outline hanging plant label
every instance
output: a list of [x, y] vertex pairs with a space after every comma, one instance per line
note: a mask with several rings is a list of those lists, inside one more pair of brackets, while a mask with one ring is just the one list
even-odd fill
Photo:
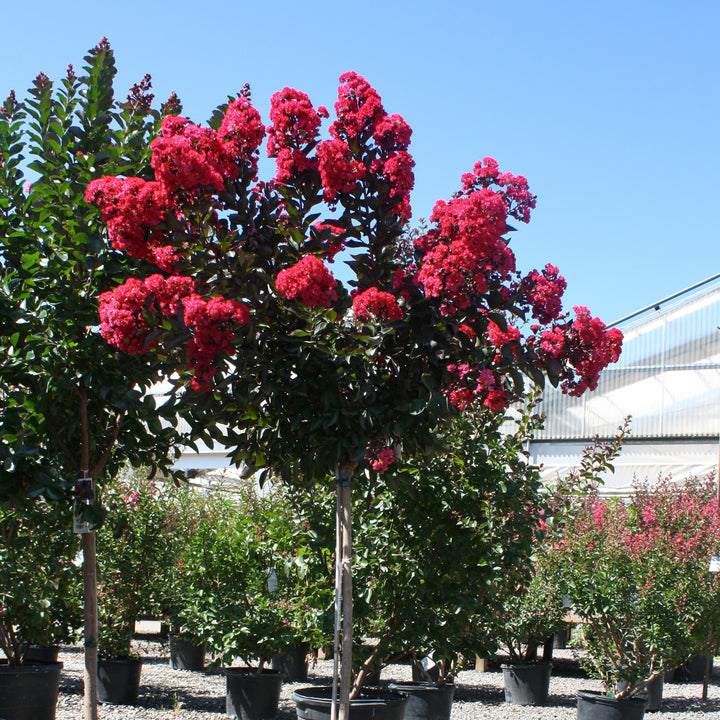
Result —
[[93, 488], [93, 482], [92, 478], [78, 478], [76, 484], [76, 498], [73, 505], [73, 531], [78, 534], [88, 533], [94, 530], [95, 525], [89, 522], [83, 518], [82, 512], [85, 506], [89, 506], [92, 502]]

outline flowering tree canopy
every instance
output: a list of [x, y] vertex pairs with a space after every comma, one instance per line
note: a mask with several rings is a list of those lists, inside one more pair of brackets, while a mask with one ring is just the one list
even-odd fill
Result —
[[[386, 113], [378, 93], [357, 73], [342, 74], [329, 138], [320, 137], [326, 107], [314, 107], [305, 93], [288, 87], [272, 96], [269, 126], [265, 128], [246, 88], [201, 127], [178, 115], [167, 115], [151, 146], [154, 177], [108, 176], [89, 183], [85, 198], [100, 207], [113, 247], [146, 262], [130, 278], [101, 296], [101, 333], [111, 344], [133, 354], [154, 353], [178, 373], [187, 390], [189, 419], [231, 448], [233, 461], [277, 468], [309, 480], [324, 476], [330, 468], [364, 462], [380, 471], [393, 465], [399, 444], [408, 453], [428, 445], [443, 418], [476, 403], [498, 412], [522, 394], [525, 378], [541, 385], [545, 376], [573, 395], [595, 387], [601, 370], [619, 357], [622, 336], [581, 307], [565, 314], [560, 300], [566, 283], [553, 265], [521, 275], [507, 240], [512, 221], [528, 222], [535, 200], [524, 177], [502, 171], [490, 157], [475, 164], [452, 199], [435, 204], [428, 228], [407, 233], [414, 162], [408, 151], [411, 129], [400, 115]], [[344, 250], [354, 275], [347, 289], [327, 267]], [[265, 137], [267, 154], [277, 161], [274, 178], [258, 182], [258, 158]]]

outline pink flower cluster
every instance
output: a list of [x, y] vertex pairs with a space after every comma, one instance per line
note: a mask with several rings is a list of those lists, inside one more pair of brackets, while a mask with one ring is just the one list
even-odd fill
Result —
[[508, 406], [510, 399], [509, 395], [501, 384], [495, 377], [490, 369], [486, 368], [480, 369], [471, 367], [465, 363], [457, 365], [453, 363], [448, 365], [446, 369], [452, 378], [446, 391], [450, 403], [460, 411], [464, 410], [479, 399], [483, 406], [494, 412], [500, 412]]
[[192, 388], [199, 391], [210, 389], [210, 380], [217, 371], [215, 364], [216, 358], [222, 354], [230, 355], [234, 354], [234, 334], [233, 329], [234, 325], [246, 325], [250, 319], [249, 310], [245, 304], [237, 301], [214, 297], [207, 301], [193, 293], [183, 301], [185, 324], [195, 332], [188, 345], [188, 365], [193, 371], [194, 377], [191, 383]]
[[567, 357], [572, 369], [572, 377], [568, 377], [562, 381], [563, 391], [573, 396], [579, 396], [587, 389], [594, 390], [597, 386], [601, 370], [618, 360], [621, 350], [623, 337], [621, 331], [615, 328], [606, 329], [605, 324], [598, 318], [593, 318], [586, 307], [575, 306], [576, 317], [571, 326], [566, 332], [566, 338], [568, 345]]
[[[335, 107], [337, 118], [330, 127], [331, 140], [320, 142], [316, 150], [326, 201], [333, 202], [339, 192], [352, 192], [356, 181], [365, 179], [368, 173], [385, 186], [385, 193], [394, 214], [399, 217], [409, 219], [411, 215], [409, 196], [414, 183], [414, 161], [408, 152], [411, 130], [402, 117], [396, 114], [388, 116], [383, 107], [379, 94], [363, 77], [353, 71], [341, 75], [337, 101]], [[362, 158], [356, 157], [351, 148], [368, 147], [371, 140], [376, 144], [375, 152], [370, 154], [371, 159], [364, 164]]]
[[403, 312], [394, 295], [388, 292], [378, 290], [375, 286], [356, 294], [353, 299], [353, 310], [354, 314], [358, 319], [366, 321], [371, 321], [378, 318], [392, 321], [402, 319]]
[[270, 118], [273, 124], [267, 128], [268, 132], [267, 153], [269, 157], [276, 157], [277, 170], [275, 180], [281, 183], [288, 183], [307, 170], [317, 167], [317, 159], [308, 156], [311, 146], [317, 141], [322, 117], [328, 117], [327, 110], [322, 106], [316, 111], [305, 92], [286, 87], [282, 91], [274, 93], [271, 99]]
[[446, 202], [438, 200], [430, 219], [436, 226], [416, 241], [416, 247], [423, 252], [422, 262], [415, 279], [428, 297], [438, 297], [441, 302], [441, 313], [448, 315], [469, 308], [488, 290], [488, 280], [492, 277], [505, 281], [515, 268], [515, 257], [503, 237], [506, 227], [507, 208], [501, 196], [490, 189], [480, 188]]
[[464, 174], [462, 178], [463, 190], [467, 193], [480, 187], [488, 188], [492, 185], [497, 185], [499, 193], [507, 206], [507, 214], [525, 223], [529, 222], [531, 209], [536, 207], [536, 197], [530, 193], [527, 179], [523, 176], [500, 172], [497, 161], [490, 157], [486, 157], [474, 165], [473, 172]]
[[542, 323], [546, 324], [558, 319], [562, 311], [562, 297], [566, 287], [566, 281], [559, 273], [558, 268], [548, 263], [542, 271], [532, 270], [522, 281], [522, 286], [525, 297], [532, 306], [532, 316]]
[[188, 346], [188, 365], [193, 371], [192, 387], [197, 390], [208, 389], [210, 379], [217, 369], [215, 363], [220, 353], [233, 354], [234, 326], [247, 324], [250, 320], [249, 309], [241, 302], [214, 297], [206, 301], [195, 293], [195, 283], [191, 278], [180, 276], [164, 277], [156, 273], [143, 281], [132, 277], [113, 290], [103, 293], [100, 298], [101, 333], [108, 343], [127, 352], [141, 353], [146, 349], [145, 343], [149, 330], [148, 323], [158, 316], [167, 317], [181, 315], [183, 321], [193, 334]]
[[367, 453], [365, 457], [366, 461], [370, 464], [373, 469], [382, 474], [388, 470], [390, 466], [396, 462], [396, 458], [395, 453], [392, 447], [382, 444], [382, 442], [371, 443], [367, 444]]
[[133, 177], [125, 178], [107, 176], [92, 181], [86, 189], [86, 200], [99, 206], [103, 220], [108, 226], [108, 234], [114, 248], [139, 258], [148, 258], [149, 248], [158, 241], [155, 231], [156, 226], [163, 222], [171, 206], [171, 199], [166, 187], [161, 183]]
[[356, 181], [361, 180], [365, 177], [366, 171], [365, 166], [359, 161], [354, 158], [348, 145], [341, 140], [331, 139], [318, 144], [316, 151], [325, 200], [329, 203], [333, 203], [338, 193], [349, 193], [354, 190]]
[[197, 126], [183, 117], [168, 115], [162, 121], [160, 134], [151, 144], [152, 153], [151, 164], [155, 172], [155, 181], [147, 181], [137, 177], [105, 177], [92, 181], [85, 191], [86, 200], [99, 206], [114, 248], [142, 259], [149, 259], [168, 273], [179, 259], [171, 247], [162, 245], [162, 234], [157, 227], [167, 219], [169, 211], [179, 212], [183, 201], [177, 193], [192, 197], [202, 190], [223, 190], [225, 181], [238, 179], [240, 163], [257, 170], [257, 150], [265, 132], [259, 114], [247, 97], [241, 96], [230, 103], [218, 131]]
[[487, 330], [488, 338], [492, 344], [499, 349], [507, 345], [520, 342], [521, 336], [520, 330], [516, 327], [511, 325], [507, 325], [507, 332], [503, 332], [497, 324], [492, 321], [489, 321]]
[[258, 149], [261, 144], [265, 134], [265, 129], [259, 112], [255, 109], [247, 96], [243, 95], [230, 102], [217, 133], [218, 140], [222, 142], [235, 162], [248, 165], [256, 174], [258, 158]]
[[329, 307], [337, 299], [336, 286], [336, 281], [321, 260], [312, 254], [304, 257], [292, 267], [280, 271], [276, 279], [276, 288], [279, 295], [290, 300], [299, 300], [307, 307]]
[[184, 117], [168, 115], [162, 120], [161, 133], [151, 144], [152, 154], [151, 164], [155, 172], [156, 179], [164, 185], [171, 194], [179, 190], [191, 194], [208, 187], [220, 192], [224, 187], [225, 179], [236, 180], [239, 174], [235, 155], [236, 143], [225, 143], [220, 139], [219, 134], [210, 128], [197, 126]]
[[142, 353], [145, 349], [145, 342], [148, 332], [148, 327], [142, 316], [151, 291], [145, 286], [144, 282], [136, 278], [129, 278], [124, 284], [120, 285], [113, 290], [102, 293], [99, 298], [100, 331], [103, 338], [110, 344], [126, 352], [133, 353]]

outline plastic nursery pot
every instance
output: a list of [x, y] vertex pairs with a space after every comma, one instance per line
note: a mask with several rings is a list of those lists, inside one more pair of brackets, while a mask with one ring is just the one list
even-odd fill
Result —
[[137, 703], [142, 665], [142, 658], [111, 659], [99, 658], [97, 662], [98, 688], [98, 698], [100, 702], [116, 705], [133, 705]]
[[173, 669], [193, 671], [201, 671], [204, 669], [205, 657], [205, 644], [196, 639], [171, 634], [169, 637], [170, 661], [170, 665]]
[[[359, 696], [350, 701], [350, 720], [404, 720], [408, 696], [402, 693], [374, 688], [362, 689]], [[332, 686], [318, 686], [301, 688], [293, 692], [292, 698], [295, 703], [298, 720], [327, 720], [331, 717], [332, 693]]]
[[231, 667], [224, 670], [226, 677], [226, 715], [244, 720], [263, 720], [276, 717], [283, 679], [279, 671], [269, 669], [257, 670], [245, 667]]
[[452, 683], [447, 683], [438, 686], [427, 683], [413, 682], [409, 683], [390, 683], [388, 689], [407, 694], [408, 698], [404, 720], [449, 720], [456, 686]]
[[619, 699], [607, 696], [599, 692], [580, 690], [577, 695], [577, 720], [643, 720], [647, 701], [643, 698], [631, 698]]
[[7, 720], [54, 720], [59, 690], [60, 674], [63, 666], [61, 662], [43, 663], [27, 663], [17, 666], [12, 666], [3, 661], [0, 665], [0, 718]]
[[309, 643], [304, 642], [294, 646], [286, 648], [284, 652], [278, 654], [272, 658], [271, 665], [272, 669], [280, 671], [282, 673], [284, 681], [293, 683], [298, 682], [307, 682], [308, 676], [308, 655], [310, 651]]
[[659, 711], [661, 709], [664, 686], [664, 675], [662, 672], [646, 684], [646, 696], [647, 702], [646, 711], [653, 712]]
[[27, 650], [25, 655], [24, 662], [35, 662], [50, 663], [58, 661], [59, 651], [59, 645], [54, 645], [46, 646], [30, 645]]
[[541, 706], [547, 704], [551, 671], [551, 662], [538, 662], [524, 664], [505, 664], [501, 665], [504, 681], [504, 692], [506, 702], [517, 705]]

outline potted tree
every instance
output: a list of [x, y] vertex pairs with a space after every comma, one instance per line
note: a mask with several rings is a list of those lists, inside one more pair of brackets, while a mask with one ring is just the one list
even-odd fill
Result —
[[[321, 140], [320, 129], [328, 110], [314, 107], [306, 94], [287, 87], [272, 97], [268, 153], [277, 160], [277, 175], [269, 182], [257, 183], [257, 152], [266, 130], [245, 89], [219, 110], [207, 128], [180, 117], [167, 116], [152, 146], [154, 177], [106, 177], [89, 184], [86, 198], [100, 207], [115, 245], [141, 260], [150, 261], [104, 297], [100, 311], [102, 335], [118, 349], [161, 357], [186, 389], [187, 418], [197, 433], [225, 443], [235, 463], [243, 462], [307, 487], [336, 476], [341, 540], [337, 559], [342, 627], [341, 719], [349, 713], [352, 647], [351, 482], [358, 469], [380, 474], [396, 462], [395, 446], [407, 457], [433, 447], [445, 421], [475, 402], [497, 413], [522, 393], [523, 377], [541, 383], [545, 375], [577, 395], [596, 384], [600, 370], [619, 356], [622, 335], [578, 307], [575, 317], [563, 313], [560, 298], [566, 284], [553, 266], [519, 277], [506, 235], [513, 219], [527, 221], [535, 201], [524, 177], [500, 172], [497, 163], [487, 157], [462, 178], [462, 189], [449, 201], [436, 204], [429, 228], [403, 243], [410, 207], [413, 161], [408, 151], [411, 129], [399, 115], [388, 115], [375, 88], [355, 72], [342, 75], [330, 138]], [[342, 247], [351, 250], [352, 293], [334, 278], [326, 265]]]
[[327, 589], [323, 592], [318, 572], [310, 569], [313, 559], [298, 541], [299, 534], [307, 531], [295, 515], [282, 486], [259, 490], [250, 479], [241, 486], [232, 499], [211, 494], [204, 498], [204, 512], [186, 539], [176, 574], [178, 589], [174, 599], [178, 606], [177, 617], [186, 629], [205, 643], [208, 650], [224, 668], [227, 686], [226, 709], [228, 714], [240, 717], [271, 716], [277, 709], [284, 672], [272, 668], [272, 660], [281, 652], [301, 641], [317, 645], [321, 636], [318, 621], [330, 602]]
[[[115, 57], [105, 37], [86, 56], [77, 75], [71, 64], [56, 83], [40, 72], [23, 98], [11, 92], [0, 105], [0, 191], [3, 210], [0, 214], [0, 352], [0, 497], [18, 509], [40, 494], [61, 504], [69, 511], [74, 498], [80, 502], [86, 530], [82, 535], [85, 587], [85, 719], [96, 719], [96, 667], [95, 538], [91, 523], [101, 521], [101, 510], [93, 500], [92, 485], [112, 475], [127, 457], [139, 463], [170, 465], [168, 450], [178, 436], [172, 398], [161, 407], [143, 393], [159, 379], [159, 362], [150, 356], [127, 356], [108, 346], [97, 332], [98, 297], [114, 283], [126, 259], [108, 243], [99, 210], [84, 202], [85, 187], [95, 177], [106, 174], [145, 173], [149, 167], [148, 137], [153, 134], [160, 112], [153, 109], [149, 75], [135, 85], [125, 99], [114, 91]], [[176, 97], [162, 111], [178, 107]]]
[[29, 715], [46, 720], [54, 718], [62, 664], [57, 662], [57, 646], [54, 657], [44, 662], [34, 661], [29, 653], [35, 647], [53, 646], [72, 639], [82, 623], [80, 570], [74, 562], [79, 545], [77, 536], [72, 533], [72, 519], [60, 505], [40, 499], [26, 500], [23, 506], [12, 507], [5, 503], [0, 503], [0, 647], [7, 658], [0, 663], [0, 716], [12, 720]]

